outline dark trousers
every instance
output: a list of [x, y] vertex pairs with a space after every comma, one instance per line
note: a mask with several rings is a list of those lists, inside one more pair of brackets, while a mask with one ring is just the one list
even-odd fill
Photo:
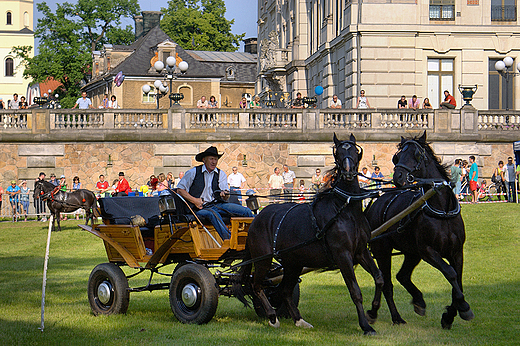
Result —
[[45, 205], [45, 201], [39, 198], [35, 198], [37, 199], [34, 199], [34, 205], [38, 219], [45, 214], [46, 210]]
[[505, 182], [508, 199], [508, 202], [516, 203], [517, 197], [516, 188], [516, 184], [513, 180], [512, 182]]
[[228, 200], [229, 203], [233, 203], [235, 204], [242, 205], [241, 198], [240, 196], [241, 192], [239, 187], [230, 187], [230, 196]]

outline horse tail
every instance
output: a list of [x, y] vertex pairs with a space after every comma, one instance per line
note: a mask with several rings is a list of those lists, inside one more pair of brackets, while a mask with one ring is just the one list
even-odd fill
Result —
[[244, 257], [242, 263], [247, 263], [240, 267], [237, 272], [236, 280], [233, 280], [233, 284], [232, 287], [234, 295], [239, 301], [243, 303], [245, 307], [251, 307], [250, 303], [247, 299], [248, 296], [252, 296], [253, 294], [251, 279], [252, 263], [248, 263], [251, 259], [251, 253], [246, 242], [246, 246], [244, 252]]

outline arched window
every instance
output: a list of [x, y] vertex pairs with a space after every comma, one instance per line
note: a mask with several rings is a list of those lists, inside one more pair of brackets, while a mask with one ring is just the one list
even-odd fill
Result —
[[24, 27], [29, 27], [30, 25], [29, 18], [30, 20], [29, 14], [28, 12], [24, 12]]
[[192, 105], [193, 101], [193, 91], [191, 87], [185, 84], [181, 86], [180, 86], [178, 90], [178, 92], [183, 94], [184, 96], [183, 100], [180, 102], [181, 104]]
[[14, 62], [12, 58], [8, 57], [5, 61], [5, 76], [14, 76]]
[[6, 15], [6, 24], [8, 25], [12, 25], [12, 14], [9, 10]]

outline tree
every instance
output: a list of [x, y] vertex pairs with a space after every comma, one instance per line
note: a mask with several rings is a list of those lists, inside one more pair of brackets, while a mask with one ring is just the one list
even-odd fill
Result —
[[161, 10], [164, 14], [161, 24], [162, 30], [166, 33], [177, 43], [185, 49], [207, 50], [220, 51], [236, 51], [246, 33], [235, 35], [231, 33], [231, 26], [235, 20], [228, 21], [224, 16], [226, 11], [225, 4], [223, 0], [178, 0], [172, 0], [168, 2], [168, 9], [162, 8]]
[[119, 28], [121, 16], [130, 16], [140, 11], [136, 0], [99, 0], [95, 1], [79, 0], [77, 4], [64, 3], [57, 5], [56, 13], [52, 12], [48, 5], [44, 2], [37, 4], [37, 10], [43, 13], [43, 18], [39, 19], [35, 31], [35, 37], [40, 41], [39, 54], [31, 58], [29, 54], [32, 48], [27, 46], [14, 47], [12, 51], [23, 60], [25, 66], [24, 75], [25, 79], [30, 77], [36, 82], [42, 82], [51, 77], [64, 85], [55, 91], [60, 95], [62, 107], [72, 107], [80, 93], [81, 86], [88, 81], [92, 60], [92, 51], [102, 48], [102, 44], [109, 42], [113, 44], [127, 44], [133, 41], [133, 35], [131, 27], [123, 29]]

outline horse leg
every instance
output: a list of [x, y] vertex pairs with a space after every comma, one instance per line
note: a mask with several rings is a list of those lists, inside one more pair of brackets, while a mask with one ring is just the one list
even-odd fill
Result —
[[294, 303], [293, 299], [293, 295], [294, 289], [298, 281], [299, 276], [302, 271], [303, 267], [299, 266], [295, 267], [284, 267], [284, 275], [281, 283], [282, 291], [282, 295], [287, 308], [290, 315], [294, 322], [297, 327], [308, 328], [313, 328], [313, 326], [309, 323], [304, 320], [303, 319], [297, 307]]
[[423, 298], [422, 292], [415, 286], [411, 280], [411, 276], [413, 271], [422, 259], [418, 256], [410, 254], [406, 254], [401, 268], [396, 276], [397, 279], [404, 288], [409, 292], [412, 297], [412, 304], [414, 307], [414, 312], [421, 316], [425, 316], [426, 310], [426, 304]]
[[[393, 298], [393, 287], [391, 270], [392, 258], [391, 253], [393, 249], [389, 246], [382, 246], [380, 250], [377, 246], [372, 245], [372, 252], [377, 262], [377, 264], [382, 273], [383, 277], [383, 293], [389, 309], [393, 323], [394, 324], [406, 324], [406, 322], [400, 315], [396, 307], [395, 302]], [[377, 316], [377, 310], [372, 309], [368, 312], [371, 317], [375, 319]]]
[[[430, 247], [427, 247], [423, 255], [423, 260], [439, 270], [445, 277], [452, 286], [452, 305], [447, 308], [447, 312], [442, 315], [441, 324], [444, 329], [450, 329], [452, 323], [457, 311], [462, 311], [466, 320], [471, 320], [474, 316], [474, 315], [464, 297], [462, 290], [462, 285], [458, 282], [459, 275], [456, 270], [443, 259], [439, 253]], [[462, 275], [462, 252], [456, 256], [460, 258], [460, 278]]]
[[260, 301], [264, 309], [269, 320], [269, 325], [273, 327], [278, 328], [280, 325], [279, 321], [276, 315], [276, 312], [270, 303], [264, 292], [263, 287], [263, 283], [270, 269], [272, 260], [271, 259], [265, 260], [255, 263], [255, 268], [253, 278], [253, 293]]
[[357, 256], [358, 261], [365, 270], [374, 278], [375, 288], [375, 293], [374, 298], [372, 302], [372, 309], [367, 311], [367, 318], [370, 324], [376, 323], [377, 315], [377, 311], [380, 309], [381, 295], [384, 282], [382, 273], [376, 265], [367, 247], [358, 258]]
[[356, 306], [359, 324], [365, 335], [375, 335], [376, 331], [371, 327], [365, 314], [362, 303], [363, 303], [363, 300], [360, 288], [357, 282], [355, 274], [353, 265], [353, 261], [351, 255], [348, 251], [342, 251], [344, 252], [334, 256], [337, 264], [338, 264], [344, 280], [349, 290], [350, 295], [352, 300]]
[[54, 225], [54, 220], [57, 224], [57, 228], [56, 231], [61, 231], [60, 218], [60, 212], [58, 209], [54, 214], [54, 218], [53, 223]]
[[[460, 317], [465, 320], [470, 320], [474, 318], [474, 315], [469, 305], [466, 301], [457, 302], [455, 298], [455, 290], [456, 289], [452, 288], [452, 302], [451, 306], [447, 306], [446, 311], [442, 316], [441, 321], [441, 325], [443, 329], [450, 329], [458, 310]], [[455, 255], [452, 259], [448, 259], [451, 265], [457, 273], [457, 279], [459, 286], [460, 290], [463, 291], [462, 284], [463, 253], [461, 252]]]

